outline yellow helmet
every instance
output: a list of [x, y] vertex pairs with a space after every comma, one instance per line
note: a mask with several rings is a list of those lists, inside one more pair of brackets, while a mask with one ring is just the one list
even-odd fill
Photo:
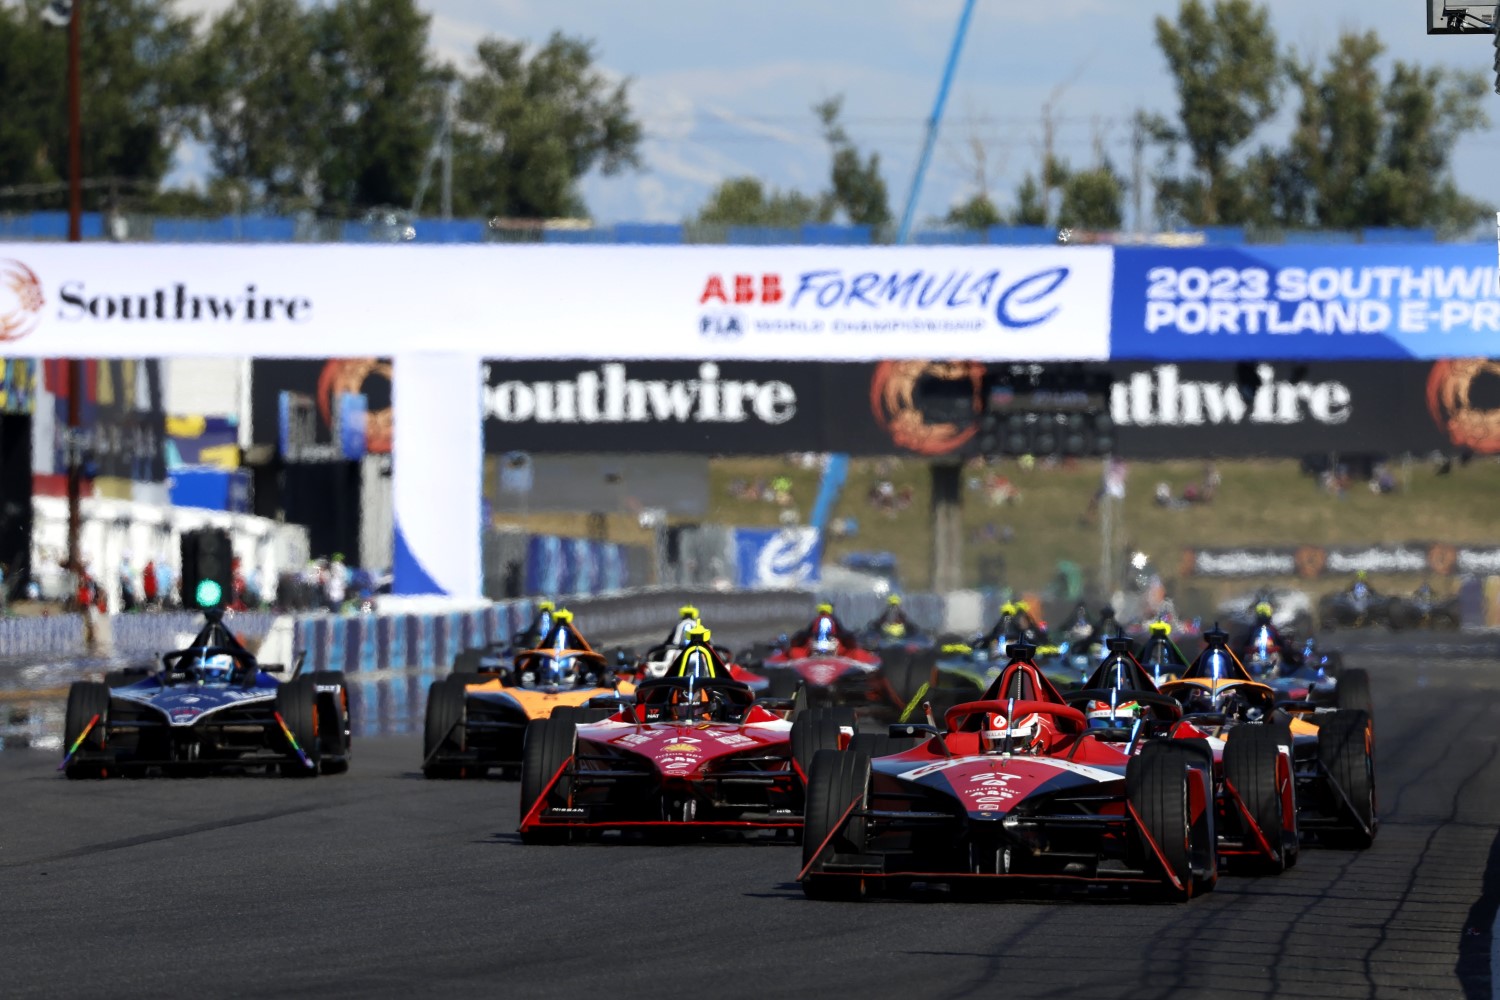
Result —
[[1263, 601], [1257, 604], [1254, 610], [1258, 616], [1271, 617], [1273, 611], [1272, 606], [1268, 603]]
[[1016, 613], [1017, 607], [1014, 603], [1006, 602], [1001, 606], [1000, 611], [1001, 614], [1008, 614], [1012, 615]]
[[553, 611], [555, 607], [554, 602], [547, 600], [543, 600], [538, 603], [538, 611], [547, 612]]
[[833, 607], [831, 603], [825, 603], [817, 604], [816, 613], [821, 614], [833, 614]]
[[1171, 634], [1171, 624], [1161, 621], [1151, 622], [1149, 628], [1152, 634], [1167, 636]]
[[684, 619], [696, 619], [700, 617], [699, 611], [696, 607], [689, 605], [685, 605], [679, 608], [680, 617]]
[[892, 594], [887, 598], [887, 602], [889, 605], [896, 606], [900, 605], [902, 602], [900, 595]]
[[572, 612], [566, 609], [558, 609], [554, 616], [554, 622], [562, 624], [567, 624], [572, 622], [573, 618]]

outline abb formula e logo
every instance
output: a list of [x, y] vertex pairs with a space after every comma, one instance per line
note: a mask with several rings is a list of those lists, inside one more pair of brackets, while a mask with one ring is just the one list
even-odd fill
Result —
[[12, 341], [21, 339], [34, 331], [39, 320], [41, 311], [45, 301], [41, 284], [35, 273], [26, 265], [16, 260], [0, 259], [0, 341]]
[[700, 335], [711, 337], [736, 337], [749, 333], [887, 333], [891, 334], [968, 333], [987, 330], [1022, 331], [1050, 322], [1061, 310], [1072, 269], [1062, 265], [1037, 267], [1034, 261], [1031, 267], [862, 269], [837, 267], [812, 269], [791, 273], [714, 273], [707, 275], [698, 298]]

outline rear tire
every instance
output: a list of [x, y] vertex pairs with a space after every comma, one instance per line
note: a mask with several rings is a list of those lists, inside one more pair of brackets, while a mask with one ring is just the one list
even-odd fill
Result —
[[466, 747], [466, 704], [463, 684], [444, 680], [433, 682], [429, 687], [424, 726], [424, 756], [423, 775], [429, 779], [446, 780], [464, 777], [464, 766], [434, 759], [437, 754], [464, 754]]
[[[576, 726], [565, 720], [533, 720], [528, 723], [525, 732], [521, 772], [520, 817], [523, 821], [545, 792], [551, 797], [567, 798], [571, 790], [570, 778], [564, 773], [548, 791], [548, 785], [574, 755], [576, 748]], [[523, 830], [519, 836], [524, 844], [553, 844], [567, 842], [568, 830], [555, 828]]]
[[777, 699], [790, 699], [796, 697], [799, 679], [793, 670], [782, 668], [766, 670], [767, 682], [766, 696], [770, 698]]
[[[352, 746], [352, 729], [348, 705], [347, 682], [342, 671], [318, 671], [310, 675], [317, 690], [321, 754], [323, 758], [321, 770], [324, 775], [343, 774], [349, 769]], [[337, 688], [333, 691], [321, 690], [330, 687]]]
[[[111, 694], [109, 684], [100, 682], [75, 682], [70, 685], [66, 710], [63, 748], [65, 755], [84, 732], [97, 714], [98, 720], [88, 732], [77, 752], [81, 754], [100, 753], [106, 749]], [[97, 778], [107, 776], [108, 769], [96, 762], [74, 762], [68, 764], [65, 770], [66, 777], [70, 779]]]
[[1336, 705], [1340, 710], [1363, 711], [1373, 720], [1373, 706], [1369, 674], [1364, 668], [1351, 668], [1341, 672], [1336, 689]]
[[294, 758], [279, 765], [283, 777], [305, 778], [318, 776], [321, 754], [316, 696], [316, 688], [311, 676], [294, 678], [278, 686], [276, 693], [276, 710], [303, 753], [299, 756], [296, 748], [289, 744], [284, 749]]
[[1349, 824], [1346, 828], [1324, 832], [1320, 839], [1329, 846], [1358, 850], [1368, 849], [1372, 844], [1378, 825], [1373, 758], [1373, 725], [1367, 713], [1359, 710], [1338, 710], [1320, 725], [1318, 752], [1320, 761], [1329, 779], [1337, 784], [1348, 798], [1347, 805], [1334, 789], [1329, 789], [1331, 803], [1336, 813]]
[[[1224, 779], [1235, 791], [1272, 852], [1272, 856], [1257, 858], [1253, 866], [1256, 874], [1279, 875], [1288, 866], [1284, 808], [1278, 775], [1281, 756], [1279, 748], [1282, 738], [1276, 726], [1244, 725], [1231, 729], [1222, 757]], [[1247, 829], [1247, 847], [1256, 841]]]
[[835, 709], [808, 709], [797, 714], [794, 719], [790, 735], [791, 750], [794, 762], [805, 778], [810, 778], [814, 757], [821, 751], [839, 751], [843, 720]]
[[[819, 856], [821, 847], [829, 852], [843, 854], [864, 854], [867, 846], [866, 820], [861, 817], [845, 817], [851, 803], [858, 799], [863, 805], [867, 792], [871, 760], [866, 754], [824, 749], [817, 752], [812, 761], [807, 793], [803, 837], [803, 867], [807, 866]], [[858, 877], [821, 874], [814, 867], [802, 880], [803, 894], [811, 900], [850, 901], [862, 899], [865, 892], [864, 880]]]

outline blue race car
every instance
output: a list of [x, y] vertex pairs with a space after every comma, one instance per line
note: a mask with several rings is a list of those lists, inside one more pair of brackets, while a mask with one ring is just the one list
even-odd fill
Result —
[[136, 668], [110, 673], [103, 682], [83, 681], [72, 683], [66, 707], [63, 770], [70, 779], [163, 773], [171, 775], [216, 770], [268, 769], [293, 778], [342, 773], [349, 767], [351, 735], [347, 690], [342, 672], [316, 672], [280, 682], [272, 675], [282, 668], [262, 664], [224, 627], [218, 615], [210, 613], [208, 623], [187, 648], [163, 655], [160, 669]]

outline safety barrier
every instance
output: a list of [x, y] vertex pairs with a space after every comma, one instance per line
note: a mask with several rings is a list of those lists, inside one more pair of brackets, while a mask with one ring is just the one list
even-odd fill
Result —
[[[497, 603], [479, 610], [443, 612], [302, 616], [294, 624], [293, 655], [306, 655], [304, 669], [358, 673], [389, 670], [435, 669], [449, 666], [460, 651], [493, 643], [503, 643], [530, 623], [535, 603], [525, 599]], [[568, 601], [584, 633], [596, 643], [624, 642], [665, 633], [683, 604], [694, 604], [712, 629], [738, 628], [764, 622], [794, 621], [811, 614], [815, 603], [812, 593], [791, 590], [709, 593], [673, 588], [652, 589]]]
[[85, 652], [83, 618], [76, 614], [0, 619], [0, 658], [18, 657], [38, 654], [52, 655], [77, 655]]

